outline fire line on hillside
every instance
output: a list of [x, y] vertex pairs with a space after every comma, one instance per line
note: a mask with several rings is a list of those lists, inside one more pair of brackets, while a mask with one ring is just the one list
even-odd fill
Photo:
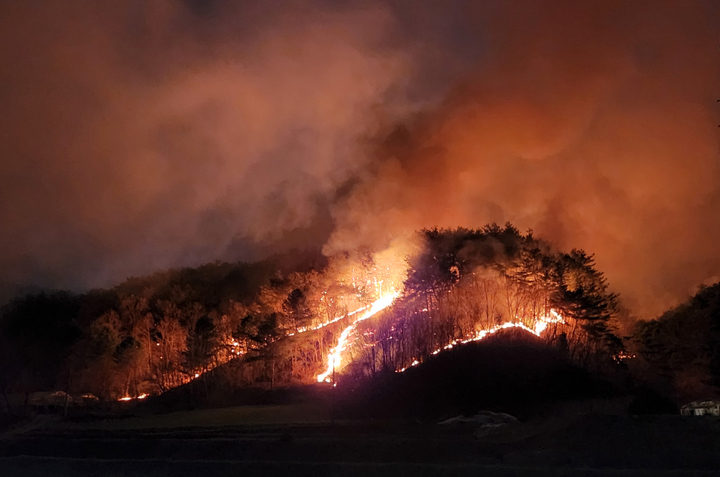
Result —
[[331, 382], [330, 376], [337, 370], [339, 370], [343, 362], [342, 355], [346, 348], [348, 339], [351, 334], [356, 328], [357, 324], [373, 316], [391, 305], [395, 299], [399, 296], [399, 292], [394, 292], [379, 299], [373, 303], [368, 311], [364, 313], [350, 325], [343, 330], [338, 340], [338, 344], [330, 352], [328, 356], [328, 365], [326, 371], [317, 376], [317, 382]]

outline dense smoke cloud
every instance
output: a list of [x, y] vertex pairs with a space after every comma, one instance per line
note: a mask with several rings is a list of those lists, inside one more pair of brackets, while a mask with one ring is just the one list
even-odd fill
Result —
[[522, 2], [245, 2], [187, 0], [100, 2], [74, 0], [65, 2], [5, 2], [0, 8], [0, 106], [0, 274], [5, 280], [75, 288], [109, 285], [131, 275], [218, 259], [252, 259], [283, 247], [324, 245], [327, 253], [363, 245], [383, 247], [423, 226], [478, 227], [490, 221], [510, 221], [565, 248], [580, 247], [592, 252], [613, 286], [638, 313], [653, 314], [676, 302], [699, 284], [720, 276], [720, 171], [715, 100], [720, 91], [718, 26], [720, 8], [712, 2]]
[[398, 128], [378, 149], [383, 160], [376, 170], [334, 213], [338, 226], [327, 247], [328, 251], [352, 246], [353, 242], [383, 239], [386, 243], [417, 227], [477, 227], [489, 221], [511, 222], [565, 248], [583, 248], [596, 255], [598, 265], [634, 312], [650, 316], [676, 303], [704, 281], [717, 280], [720, 272], [720, 212], [717, 119], [714, 107], [718, 89], [718, 11], [703, 3], [681, 2], [507, 2], [501, 7], [473, 4], [464, 17], [484, 19], [485, 36], [477, 46], [486, 50], [475, 71], [463, 77], [440, 106], [424, 112]]
[[[4, 2], [0, 29], [3, 67], [0, 216], [4, 231], [0, 240], [0, 266], [8, 279], [38, 281], [46, 285], [79, 287], [110, 284], [131, 275], [179, 265], [198, 264], [220, 258], [257, 259], [250, 250], [278, 241], [287, 246], [319, 246], [330, 231], [329, 199], [367, 160], [357, 141], [377, 134], [378, 105], [391, 104], [394, 89], [409, 75], [407, 59], [390, 47], [393, 19], [389, 11], [376, 5], [312, 10], [300, 4], [262, 8], [228, 2], [129, 1], [125, 2]], [[283, 233], [309, 228], [314, 233], [294, 233], [295, 242], [283, 243]]]

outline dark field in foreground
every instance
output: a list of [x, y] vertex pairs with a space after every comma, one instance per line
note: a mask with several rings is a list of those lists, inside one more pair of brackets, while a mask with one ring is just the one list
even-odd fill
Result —
[[[579, 415], [578, 408], [568, 409], [562, 417], [543, 418], [514, 424], [479, 439], [472, 434], [476, 426], [448, 428], [431, 423], [341, 422], [332, 425], [306, 407], [269, 406], [261, 410], [257, 407], [196, 411], [165, 416], [163, 421], [157, 416], [82, 425], [48, 421], [39, 427], [7, 435], [0, 441], [0, 476], [149, 475], [153, 476], [238, 475], [340, 475], [344, 476], [367, 475], [490, 475], [714, 475], [720, 467], [720, 420], [666, 416], [636, 418], [592, 413]], [[276, 416], [281, 420], [298, 422], [258, 424], [249, 417], [258, 415]], [[235, 425], [219, 425], [224, 415]]]
[[[349, 476], [500, 475], [713, 475], [720, 466], [720, 419], [686, 418], [677, 415], [634, 417], [626, 415], [633, 396], [584, 370], [567, 364], [556, 351], [524, 335], [505, 334], [504, 338], [468, 345], [442, 354], [402, 374], [395, 373], [335, 388], [316, 386], [288, 393], [288, 404], [238, 406], [167, 412], [167, 403], [190, 402], [190, 387], [103, 415], [79, 416], [66, 420], [44, 415], [22, 428], [7, 432], [0, 441], [0, 476], [125, 476], [268, 475]], [[469, 415], [481, 410], [513, 413], [521, 421], [488, 431], [479, 438], [474, 435], [480, 424], [467, 424], [451, 427], [437, 425], [439, 421], [462, 413]], [[209, 395], [224, 393], [220, 382], [209, 380]]]
[[[378, 373], [376, 378], [347, 383], [341, 382], [337, 389], [340, 412], [349, 417], [434, 421], [462, 414], [468, 416], [484, 410], [508, 413], [522, 420], [553, 414], [555, 407], [562, 402], [626, 396], [635, 392], [631, 387], [615, 385], [599, 374], [593, 374], [589, 370], [573, 364], [555, 347], [523, 330], [509, 329], [500, 331], [481, 341], [468, 343], [445, 351], [402, 373]], [[627, 374], [621, 369], [613, 369], [612, 374], [616, 381], [626, 382]]]

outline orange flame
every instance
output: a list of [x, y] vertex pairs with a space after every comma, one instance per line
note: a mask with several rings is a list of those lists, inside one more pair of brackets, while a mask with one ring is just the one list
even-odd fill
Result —
[[[451, 349], [455, 346], [475, 341], [479, 341], [503, 329], [516, 328], [522, 329], [539, 337], [547, 328], [548, 324], [557, 323], [563, 324], [565, 322], [560, 314], [554, 310], [550, 310], [549, 316], [545, 316], [538, 319], [533, 329], [520, 322], [507, 322], [488, 329], [479, 331], [473, 336], [466, 339], [458, 340], [454, 340], [450, 343], [442, 348], [434, 350], [431, 354], [436, 355], [444, 350]], [[416, 366], [421, 363], [416, 359], [408, 367]], [[398, 372], [403, 372], [409, 368], [406, 367], [399, 370]]]
[[330, 376], [334, 370], [340, 369], [343, 362], [342, 355], [346, 348], [348, 339], [350, 335], [357, 327], [359, 323], [373, 316], [384, 309], [390, 306], [400, 293], [398, 292], [392, 292], [375, 301], [365, 313], [364, 313], [351, 324], [344, 329], [339, 337], [337, 346], [331, 350], [328, 356], [328, 366], [325, 372], [318, 375], [317, 382], [331, 382]]
[[135, 397], [129, 396], [125, 396], [118, 399], [118, 401], [126, 402], [129, 401], [137, 399], [138, 400], [143, 400], [145, 399], [150, 395], [146, 393], [143, 393]]

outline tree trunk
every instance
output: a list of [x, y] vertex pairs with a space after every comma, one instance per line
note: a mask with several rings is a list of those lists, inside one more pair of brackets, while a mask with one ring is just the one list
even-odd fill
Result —
[[12, 407], [10, 403], [9, 399], [7, 395], [7, 392], [5, 388], [3, 388], [3, 396], [5, 400], [7, 408], [8, 413], [11, 413], [12, 411]]
[[65, 396], [63, 414], [64, 417], [67, 417], [68, 406], [69, 404], [69, 392], [71, 385], [71, 379], [72, 373], [68, 373], [67, 386], [66, 384]]
[[274, 355], [271, 359], [272, 370], [271, 373], [271, 391], [275, 390], [274, 389], [275, 368], [275, 362]]

